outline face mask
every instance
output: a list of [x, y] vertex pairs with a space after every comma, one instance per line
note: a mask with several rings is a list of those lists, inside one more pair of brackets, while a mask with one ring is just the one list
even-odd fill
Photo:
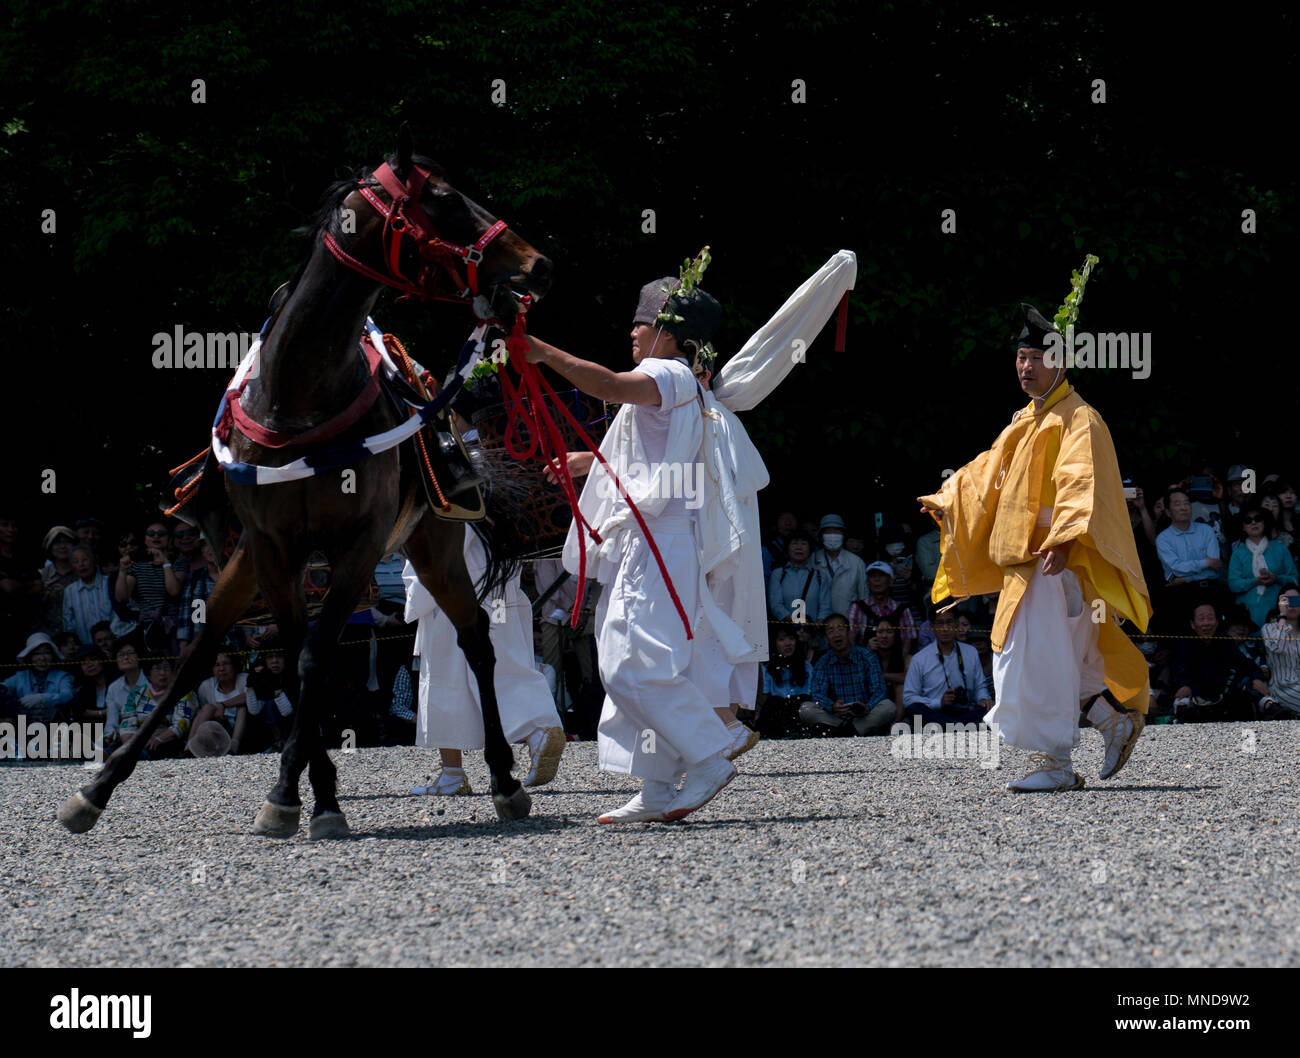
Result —
[[892, 543], [885, 546], [885, 550], [888, 555], [892, 557], [895, 557], [902, 554], [904, 550], [904, 543]]
[[827, 533], [823, 535], [823, 541], [824, 547], [828, 550], [838, 550], [842, 547], [843, 539], [844, 539], [842, 534]]

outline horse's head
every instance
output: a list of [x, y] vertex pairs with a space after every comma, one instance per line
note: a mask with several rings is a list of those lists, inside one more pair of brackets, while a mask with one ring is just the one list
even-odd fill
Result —
[[451, 185], [435, 162], [413, 153], [409, 130], [403, 124], [396, 153], [342, 203], [355, 212], [357, 247], [373, 246], [363, 257], [378, 264], [379, 278], [414, 295], [449, 300], [484, 298], [496, 317], [507, 328], [520, 308], [523, 293], [539, 299], [550, 288], [552, 269], [549, 259]]

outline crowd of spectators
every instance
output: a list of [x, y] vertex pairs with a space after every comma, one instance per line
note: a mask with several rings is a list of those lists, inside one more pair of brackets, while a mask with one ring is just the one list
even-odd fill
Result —
[[[994, 703], [990, 630], [997, 595], [965, 599], [943, 610], [929, 599], [940, 558], [939, 531], [927, 522], [878, 516], [876, 526], [857, 526], [830, 512], [811, 524], [784, 510], [761, 547], [771, 632], [771, 659], [761, 667], [757, 709], [748, 719], [767, 737], [886, 734], [897, 722], [976, 722]], [[0, 718], [103, 723], [107, 750], [134, 736], [188, 653], [219, 570], [217, 557], [191, 526], [160, 519], [113, 535], [93, 516], [46, 530], [38, 548], [13, 512], [0, 514]], [[1126, 627], [1151, 667], [1153, 722], [1300, 718], [1300, 607], [1295, 486], [1276, 473], [1259, 476], [1238, 464], [1219, 481], [1211, 467], [1165, 487], [1150, 503], [1143, 489], [1126, 482], [1126, 503], [1155, 616], [1147, 633]], [[282, 746], [293, 718], [274, 626], [243, 623], [232, 631], [208, 678], [175, 705], [169, 722], [149, 742], [147, 757], [273, 751]], [[349, 730], [356, 745], [410, 742], [414, 739], [412, 628], [404, 623], [400, 556], [391, 555], [376, 568], [370, 606], [361, 608], [344, 635], [340, 704], [326, 722], [327, 738], [336, 746]], [[599, 586], [587, 585], [585, 618], [576, 631], [568, 626], [577, 585], [554, 560], [529, 563], [523, 587], [537, 600], [536, 653], [572, 737], [593, 738], [602, 700], [591, 617]]]
[[[933, 603], [930, 597], [940, 558], [940, 533], [931, 523], [881, 517], [878, 530], [850, 525], [837, 513], [824, 514], [815, 525], [786, 510], [777, 516], [762, 549], [772, 633], [770, 659], [763, 667], [756, 723], [765, 735], [884, 734], [897, 722], [976, 722], [994, 703], [990, 631], [997, 595]], [[1300, 718], [1300, 613], [1295, 486], [1282, 476], [1233, 465], [1220, 480], [1210, 466], [1168, 485], [1150, 502], [1143, 489], [1126, 480], [1125, 501], [1155, 615], [1145, 635], [1131, 625], [1124, 626], [1148, 660], [1153, 694], [1150, 717], [1154, 722]]]

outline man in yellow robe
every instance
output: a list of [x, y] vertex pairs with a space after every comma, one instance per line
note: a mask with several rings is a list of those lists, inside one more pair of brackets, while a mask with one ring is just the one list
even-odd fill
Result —
[[1028, 304], [1020, 305], [1026, 325], [1016, 342], [1016, 374], [1031, 403], [1018, 412], [990, 449], [952, 475], [937, 493], [917, 498], [939, 524], [943, 554], [932, 592], [933, 601], [1000, 591], [992, 635], [996, 704], [987, 717], [1008, 743], [1033, 752], [1037, 768], [1006, 788], [1018, 792], [1073, 790], [1084, 786], [1071, 764], [1081, 710], [1102, 735], [1106, 751], [1100, 778], [1111, 778], [1126, 763], [1143, 728], [1149, 693], [1147, 662], [1117, 623], [1123, 617], [1145, 632], [1152, 611], [1129, 520], [1116, 456], [1106, 424], [1066, 381], [1064, 367], [1043, 362], [1053, 325]]

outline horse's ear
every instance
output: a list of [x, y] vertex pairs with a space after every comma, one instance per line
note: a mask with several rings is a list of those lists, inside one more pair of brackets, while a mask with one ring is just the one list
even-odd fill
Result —
[[404, 177], [408, 173], [412, 163], [413, 148], [412, 143], [412, 137], [409, 125], [404, 121], [398, 130], [397, 149], [397, 171]]

